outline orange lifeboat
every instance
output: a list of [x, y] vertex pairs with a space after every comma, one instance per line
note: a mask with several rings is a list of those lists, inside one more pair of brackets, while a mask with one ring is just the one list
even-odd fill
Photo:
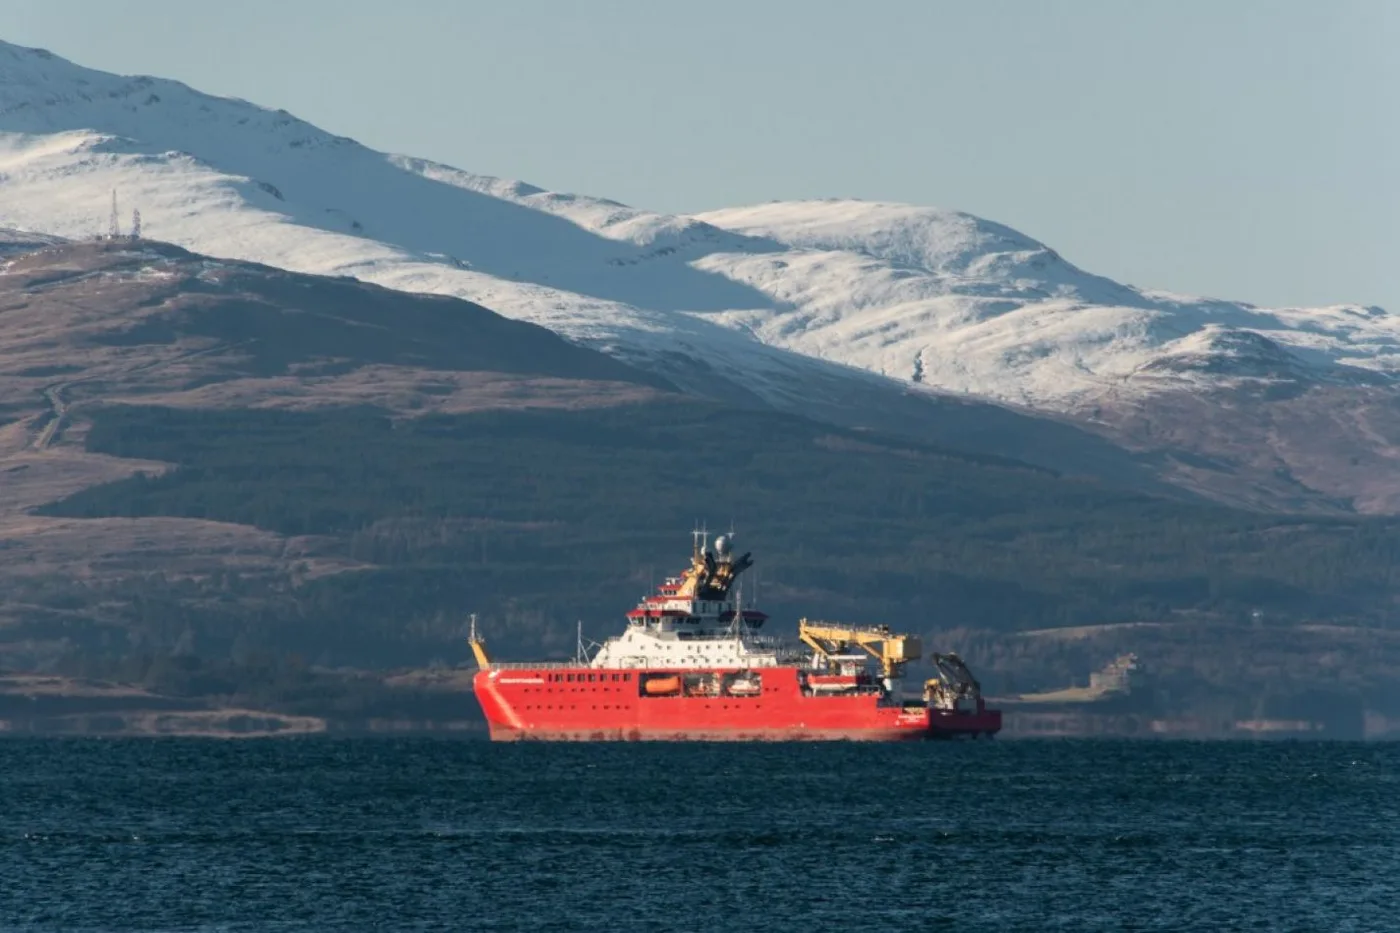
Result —
[[807, 681], [809, 688], [816, 693], [826, 693], [845, 692], [853, 690], [860, 685], [860, 679], [857, 675], [849, 674], [814, 674], [808, 674]]
[[729, 688], [730, 695], [738, 697], [755, 696], [761, 692], [761, 686], [759, 682], [756, 678], [739, 678], [732, 683]]
[[643, 692], [650, 696], [658, 696], [673, 695], [679, 693], [681, 688], [681, 681], [678, 675], [647, 678], [643, 685]]

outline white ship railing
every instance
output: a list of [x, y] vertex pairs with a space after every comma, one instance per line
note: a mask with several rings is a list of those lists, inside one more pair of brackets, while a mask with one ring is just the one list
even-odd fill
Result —
[[687, 643], [737, 643], [747, 650], [769, 652], [785, 659], [809, 656], [810, 651], [803, 646], [790, 640], [775, 636], [767, 636], [747, 635], [739, 637], [726, 633], [678, 633], [675, 641]]
[[593, 666], [588, 662], [558, 661], [530, 662], [491, 662], [489, 670], [529, 670], [554, 671], [562, 670], [585, 671], [604, 673], [637, 670], [649, 671], [726, 670], [748, 670], [761, 671], [769, 667], [794, 665], [806, 660], [805, 656], [794, 658], [761, 659], [767, 663], [755, 664], [748, 658], [735, 659], [736, 663], [720, 662], [701, 662], [697, 659], [685, 659], [691, 663], [677, 664], [672, 659], [656, 658], [655, 663], [643, 656], [632, 656], [625, 659], [628, 663], [624, 667], [610, 666]]

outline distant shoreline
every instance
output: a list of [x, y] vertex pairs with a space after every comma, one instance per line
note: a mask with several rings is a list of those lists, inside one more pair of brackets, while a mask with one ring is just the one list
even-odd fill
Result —
[[206, 709], [183, 711], [141, 711], [107, 712], [26, 719], [0, 719], [0, 739], [75, 737], [80, 738], [202, 738], [222, 740], [277, 738], [398, 736], [433, 736], [449, 738], [486, 739], [487, 733], [484, 722], [477, 720], [452, 720], [437, 722], [420, 722], [397, 720], [374, 720], [347, 722], [315, 716], [293, 716], [270, 712], [238, 709]]

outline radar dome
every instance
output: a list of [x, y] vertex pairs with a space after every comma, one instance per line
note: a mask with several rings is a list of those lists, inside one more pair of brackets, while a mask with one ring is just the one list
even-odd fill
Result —
[[728, 537], [721, 535], [714, 540], [714, 547], [717, 554], [722, 556], [728, 554], [730, 549], [730, 542]]

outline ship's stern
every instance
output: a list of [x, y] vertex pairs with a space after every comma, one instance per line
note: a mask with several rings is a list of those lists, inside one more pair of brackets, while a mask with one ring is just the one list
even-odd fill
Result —
[[991, 738], [1002, 729], [1002, 714], [1000, 710], [987, 708], [979, 697], [976, 704], [963, 707], [956, 706], [948, 708], [925, 706], [922, 711], [926, 720], [926, 730], [929, 738]]

